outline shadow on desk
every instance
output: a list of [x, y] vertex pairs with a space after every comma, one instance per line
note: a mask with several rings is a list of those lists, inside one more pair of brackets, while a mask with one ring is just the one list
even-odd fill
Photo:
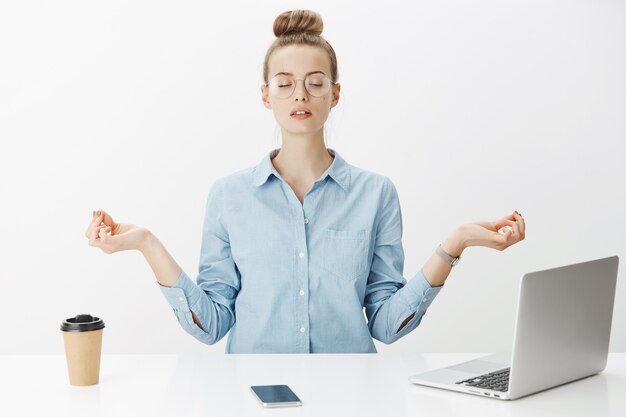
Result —
[[235, 391], [237, 387], [236, 381], [232, 378], [224, 378], [223, 375], [233, 375], [236, 371], [235, 364], [228, 360], [220, 361], [213, 360], [205, 355], [181, 355], [177, 357], [176, 367], [169, 380], [166, 397], [160, 399], [161, 416], [169, 416], [200, 415], [198, 411], [205, 410], [207, 416], [215, 415], [214, 410], [229, 410], [234, 414], [238, 414], [241, 410], [241, 402], [233, 402], [230, 395], [219, 395]]
[[[404, 416], [403, 388], [408, 382], [409, 369], [425, 369], [428, 365], [417, 355], [410, 366], [406, 366], [401, 357], [386, 357], [384, 361], [376, 354], [356, 354], [344, 355], [318, 354], [254, 355], [238, 354], [224, 356], [216, 361], [216, 356], [180, 355], [174, 372], [170, 378], [167, 397], [161, 400], [162, 415], [199, 415], [198, 410], [206, 410], [207, 415], [234, 415], [241, 416], [264, 415], [270, 412], [280, 412], [282, 416], [292, 415], [307, 416]], [[302, 407], [294, 407], [289, 410], [266, 410], [261, 407], [250, 391], [251, 385], [287, 384], [303, 401]]]

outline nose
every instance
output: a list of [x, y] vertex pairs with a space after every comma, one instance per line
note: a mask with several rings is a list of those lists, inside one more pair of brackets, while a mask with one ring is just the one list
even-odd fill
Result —
[[294, 96], [296, 100], [300, 99], [300, 100], [304, 101], [308, 99], [308, 93], [306, 90], [305, 85], [305, 81], [303, 80], [296, 80], [295, 83], [294, 92]]

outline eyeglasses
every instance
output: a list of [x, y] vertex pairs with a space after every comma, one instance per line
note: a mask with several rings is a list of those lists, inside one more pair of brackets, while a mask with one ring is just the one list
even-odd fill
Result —
[[312, 96], [317, 97], [321, 97], [327, 94], [330, 90], [330, 86], [336, 84], [323, 74], [310, 74], [304, 79], [298, 79], [284, 75], [278, 75], [274, 77], [265, 85], [269, 87], [269, 93], [279, 99], [286, 99], [290, 97], [295, 90], [296, 82], [299, 80], [303, 80], [306, 91]]

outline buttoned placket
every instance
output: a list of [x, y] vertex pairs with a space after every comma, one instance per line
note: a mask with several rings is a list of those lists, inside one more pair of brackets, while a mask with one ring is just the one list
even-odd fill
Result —
[[309, 308], [309, 265], [308, 236], [315, 210], [315, 204], [321, 191], [320, 187], [324, 185], [324, 180], [319, 180], [314, 183], [311, 189], [305, 196], [301, 204], [291, 187], [283, 180], [283, 187], [289, 188], [285, 190], [290, 197], [289, 199], [295, 225], [295, 265], [294, 290], [293, 297], [295, 298], [296, 312], [296, 327], [294, 331], [296, 334], [296, 350], [303, 353], [310, 353]]
[[304, 199], [302, 204], [298, 201], [295, 218], [297, 226], [296, 226], [298, 254], [295, 281], [297, 285], [293, 288], [297, 290], [296, 299], [296, 303], [298, 312], [297, 316], [299, 320], [299, 334], [298, 341], [299, 349], [303, 352], [310, 352], [309, 313], [308, 298], [309, 278], [309, 261], [307, 240], [309, 220], [306, 213], [311, 200], [310, 193]]
[[312, 189], [305, 195], [302, 205], [295, 195], [297, 203], [294, 217], [296, 225], [296, 244], [298, 253], [295, 282], [297, 284], [294, 286], [297, 310], [298, 324], [298, 351], [309, 353], [310, 349], [309, 314], [309, 299], [308, 295], [309, 281], [309, 256], [307, 239], [310, 220], [307, 216], [312, 200], [312, 193], [314, 193], [315, 184]]

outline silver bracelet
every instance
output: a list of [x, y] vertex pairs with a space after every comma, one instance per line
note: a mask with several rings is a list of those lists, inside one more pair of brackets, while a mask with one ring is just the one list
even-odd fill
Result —
[[442, 249], [441, 244], [436, 248], [436, 253], [441, 257], [453, 267], [458, 263], [461, 257], [453, 257], [447, 253]]

